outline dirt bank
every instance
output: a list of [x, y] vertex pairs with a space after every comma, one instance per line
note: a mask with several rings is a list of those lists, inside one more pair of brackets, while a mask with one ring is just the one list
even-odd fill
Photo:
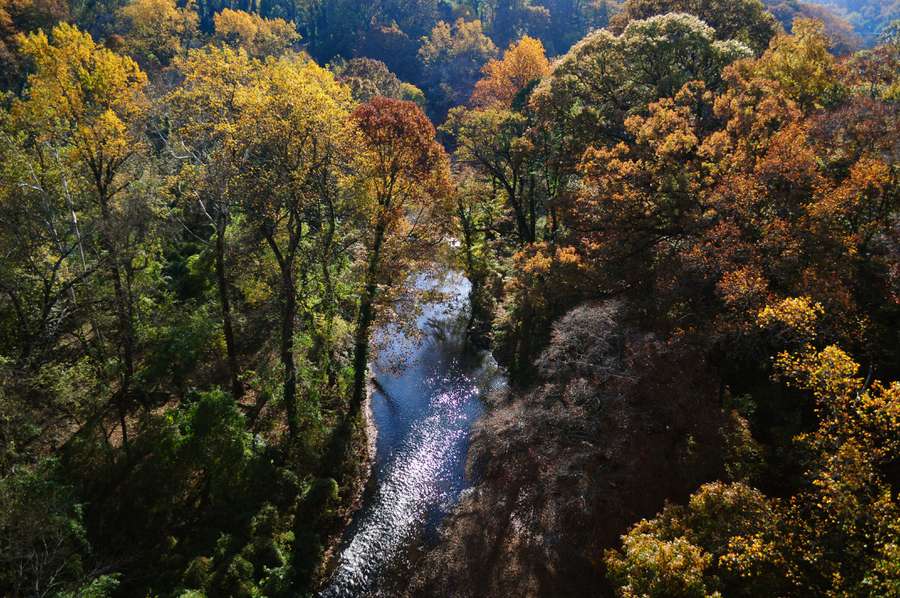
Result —
[[[726, 416], [718, 406], [718, 383], [685, 341], [661, 342], [648, 335], [619, 330], [611, 323], [575, 320], [568, 323], [583, 334], [539, 364], [543, 378], [538, 386], [526, 392], [508, 392], [491, 397], [489, 411], [474, 428], [468, 467], [479, 483], [464, 497], [442, 531], [441, 542], [421, 559], [407, 592], [409, 596], [497, 597], [518, 596], [595, 596], [607, 594], [602, 567], [603, 550], [615, 545], [631, 524], [658, 511], [666, 499], [683, 500], [700, 484], [721, 474]], [[596, 347], [604, 334], [614, 336]]]

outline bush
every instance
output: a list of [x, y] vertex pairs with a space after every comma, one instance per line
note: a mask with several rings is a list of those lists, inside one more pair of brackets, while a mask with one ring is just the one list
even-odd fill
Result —
[[711, 556], [681, 537], [669, 542], [650, 534], [640, 533], [631, 533], [623, 538], [623, 553], [611, 552], [607, 554], [606, 563], [611, 577], [618, 586], [618, 594], [623, 598], [709, 598], [721, 596], [718, 592], [710, 591], [706, 584], [705, 572], [711, 561]]
[[73, 592], [71, 596], [101, 596], [100, 590], [114, 586], [114, 579], [95, 580], [79, 591], [81, 584], [85, 582], [85, 560], [90, 552], [83, 523], [81, 504], [77, 503], [71, 488], [54, 480], [55, 461], [44, 461], [33, 467], [18, 467], [0, 481], [0, 552], [4, 565], [0, 570], [0, 594], [13, 596]]

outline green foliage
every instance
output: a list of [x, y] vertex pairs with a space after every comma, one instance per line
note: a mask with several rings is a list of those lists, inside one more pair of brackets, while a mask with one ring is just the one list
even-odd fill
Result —
[[[82, 506], [77, 502], [72, 488], [62, 484], [51, 477], [57, 465], [54, 461], [44, 461], [33, 467], [18, 466], [0, 480], [0, 551], [4, 556], [4, 565], [0, 570], [0, 591], [11, 595], [59, 593], [72, 596], [99, 597], [106, 595], [106, 591], [115, 587], [115, 578], [109, 577], [89, 581], [87, 577], [90, 567], [90, 550], [84, 525]], [[76, 589], [86, 582], [87, 586], [80, 590]]]
[[695, 16], [713, 28], [718, 39], [723, 40], [737, 40], [752, 48], [757, 55], [764, 51], [777, 31], [777, 22], [760, 0], [628, 0], [624, 5], [621, 12], [613, 18], [612, 29], [622, 31], [630, 22], [668, 13], [685, 13]]
[[88, 583], [84, 586], [73, 592], [64, 592], [59, 594], [59, 598], [110, 598], [115, 595], [115, 591], [120, 584], [118, 575], [101, 575]]
[[484, 34], [480, 21], [466, 21], [459, 19], [452, 25], [442, 21], [436, 24], [428, 37], [424, 39], [418, 55], [422, 68], [425, 83], [424, 90], [429, 100], [432, 114], [439, 123], [451, 107], [465, 103], [470, 96], [484, 64], [497, 55], [497, 49], [491, 39]]
[[[631, 22], [619, 37], [605, 30], [591, 33], [573, 47], [558, 63], [551, 74], [534, 92], [532, 101], [539, 110], [546, 113], [563, 138], [565, 152], [577, 155], [584, 149], [587, 138], [603, 142], [612, 142], [624, 138], [623, 124], [625, 116], [645, 110], [648, 104], [660, 98], [672, 96], [688, 81], [702, 80], [712, 89], [720, 86], [723, 67], [735, 60], [749, 56], [752, 52], [740, 42], [733, 40], [723, 41], [717, 40], [713, 29], [695, 17], [683, 14], [670, 14]], [[592, 84], [598, 79], [604, 81], [603, 87]]]
[[397, 76], [389, 70], [383, 62], [371, 59], [361, 58], [353, 58], [345, 64], [338, 65], [333, 69], [339, 81], [350, 87], [354, 99], [359, 102], [364, 103], [377, 96], [403, 99], [403, 84]]

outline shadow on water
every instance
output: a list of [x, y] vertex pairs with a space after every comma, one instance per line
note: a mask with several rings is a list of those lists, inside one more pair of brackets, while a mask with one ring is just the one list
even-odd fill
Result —
[[322, 597], [378, 596], [380, 590], [397, 586], [397, 578], [409, 569], [409, 558], [417, 543], [435, 541], [439, 524], [469, 484], [464, 472], [470, 427], [483, 411], [481, 396], [505, 381], [489, 353], [471, 350], [465, 342], [465, 326], [467, 322], [469, 283], [461, 274], [451, 272], [439, 280], [422, 276], [416, 283], [420, 289], [434, 288], [444, 293], [444, 299], [425, 305], [416, 322], [417, 333], [410, 333], [390, 324], [378, 331], [381, 349], [372, 370], [377, 383], [372, 399], [372, 410], [377, 432], [376, 453], [371, 487], [345, 535], [335, 569]]

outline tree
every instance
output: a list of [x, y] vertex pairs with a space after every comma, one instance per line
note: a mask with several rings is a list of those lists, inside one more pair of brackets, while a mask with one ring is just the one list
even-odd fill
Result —
[[440, 121], [452, 106], [463, 104], [470, 96], [483, 65], [497, 54], [497, 50], [493, 43], [483, 32], [480, 21], [465, 21], [459, 18], [453, 26], [443, 21], [435, 25], [428, 37], [424, 38], [417, 56], [422, 66], [426, 93], [433, 113]]
[[881, 43], [871, 50], [859, 52], [849, 59], [847, 66], [847, 77], [849, 85], [867, 90], [870, 97], [896, 101], [900, 96], [900, 78], [897, 74], [900, 70], [900, 20], [896, 29], [888, 30]]
[[384, 23], [396, 22], [399, 28], [414, 38], [427, 34], [438, 20], [442, 8], [438, 0], [386, 0], [382, 4], [380, 17]]
[[449, 164], [444, 150], [435, 140], [435, 129], [418, 106], [410, 102], [378, 97], [354, 110], [353, 119], [361, 134], [361, 175], [368, 203], [368, 228], [365, 241], [365, 266], [354, 343], [354, 381], [351, 408], [353, 414], [358, 413], [365, 398], [371, 328], [379, 314], [379, 306], [389, 298], [389, 293], [403, 282], [411, 262], [425, 258], [447, 232], [449, 207]]
[[[782, 352], [776, 359], [776, 372], [788, 383], [804, 390], [815, 401], [820, 420], [815, 430], [794, 439], [811, 453], [804, 487], [782, 502], [743, 484], [707, 484], [694, 493], [686, 507], [668, 506], [653, 520], [639, 522], [624, 538], [622, 551], [609, 551], [605, 557], [612, 577], [622, 596], [639, 587], [647, 591], [664, 583], [663, 595], [673, 595], [685, 587], [715, 589], [728, 596], [786, 595], [801, 593], [871, 596], [889, 595], [896, 590], [896, 521], [900, 507], [891, 493], [884, 465], [898, 457], [897, 383], [887, 385], [858, 377], [859, 365], [840, 349], [831, 345], [819, 351], [809, 345], [795, 352]], [[680, 553], [679, 559], [659, 558]]]
[[134, 61], [96, 45], [90, 36], [67, 24], [54, 27], [50, 38], [41, 31], [21, 39], [23, 50], [35, 63], [37, 70], [29, 77], [26, 98], [13, 104], [12, 117], [23, 129], [35, 131], [42, 142], [60, 152], [75, 184], [89, 196], [96, 215], [100, 257], [113, 288], [113, 308], [116, 323], [114, 333], [119, 353], [119, 386], [115, 393], [124, 443], [128, 438], [125, 417], [133, 399], [136, 356], [134, 283], [141, 264], [134, 260], [148, 228], [146, 222], [135, 222], [134, 217], [144, 209], [139, 200], [127, 193], [141, 173], [134, 168], [143, 147], [140, 125], [147, 108], [144, 87], [148, 79]]
[[120, 9], [117, 16], [120, 21], [120, 29], [124, 36], [124, 49], [145, 69], [154, 71], [168, 66], [174, 57], [179, 56], [198, 34], [198, 18], [195, 12], [186, 8], [179, 8], [174, 0], [137, 0]]
[[490, 22], [492, 37], [501, 46], [508, 45], [524, 35], [540, 36], [549, 27], [550, 17], [550, 11], [545, 7], [530, 0], [495, 0], [492, 4], [492, 18]]
[[294, 45], [299, 39], [299, 35], [296, 30], [294, 24], [279, 18], [271, 19], [265, 19], [256, 14], [226, 8], [213, 17], [215, 30], [213, 40], [237, 48], [243, 48], [250, 56], [258, 58], [269, 56], [278, 56]]
[[16, 0], [5, 2], [0, 7], [0, 74], [0, 89], [19, 89], [25, 76], [24, 65], [24, 57], [20, 51], [17, 35], [34, 31], [41, 28], [49, 30], [59, 21], [65, 21], [69, 16], [69, 4], [61, 0]]
[[534, 90], [530, 104], [537, 113], [537, 131], [549, 131], [556, 160], [563, 160], [573, 166], [572, 157], [579, 157], [592, 142], [607, 144], [628, 140], [628, 134], [623, 130], [625, 118], [656, 100], [674, 95], [686, 83], [693, 80], [703, 81], [709, 89], [718, 89], [722, 84], [721, 73], [724, 66], [738, 59], [750, 56], [751, 50], [739, 42], [715, 40], [715, 31], [695, 17], [683, 14], [668, 14], [630, 23], [619, 37], [603, 29], [589, 34], [555, 64], [550, 75]]
[[495, 107], [474, 110], [458, 107], [452, 109], [442, 130], [451, 135], [457, 148], [455, 153], [459, 161], [477, 169], [502, 189], [513, 217], [518, 244], [523, 245], [537, 241], [540, 196], [535, 174], [531, 169], [532, 147], [524, 136], [528, 120], [522, 115], [511, 110]]
[[778, 82], [789, 97], [795, 101], [805, 110], [823, 106], [836, 101], [839, 90], [835, 61], [828, 49], [828, 39], [821, 23], [806, 19], [801, 19], [794, 22], [792, 35], [783, 34], [778, 36], [758, 64], [758, 75]]
[[340, 82], [350, 86], [354, 99], [360, 102], [366, 102], [377, 96], [389, 97], [401, 100], [402, 88], [402, 83], [398, 77], [388, 69], [383, 62], [369, 58], [354, 58], [335, 69], [336, 76]]
[[810, 346], [792, 353], [782, 352], [776, 359], [776, 372], [788, 383], [806, 391], [814, 400], [820, 423], [815, 432], [797, 437], [797, 441], [811, 450], [815, 456], [806, 473], [808, 486], [792, 499], [787, 515], [787, 530], [783, 537], [787, 552], [788, 576], [795, 585], [815, 592], [851, 595], [889, 595], [897, 590], [896, 522], [900, 514], [900, 506], [890, 488], [890, 475], [884, 466], [895, 461], [900, 453], [900, 418], [898, 414], [900, 384], [866, 380], [859, 376], [859, 364], [838, 347], [831, 345], [819, 351]]
[[231, 220], [231, 211], [240, 199], [231, 196], [228, 190], [240, 173], [244, 160], [234, 140], [238, 134], [236, 127], [240, 114], [238, 102], [239, 92], [257, 81], [260, 65], [242, 50], [208, 48], [191, 52], [186, 59], [177, 62], [176, 66], [185, 79], [165, 100], [172, 127], [167, 139], [170, 150], [182, 163], [181, 176], [186, 185], [185, 194], [197, 203], [200, 212], [208, 221], [214, 231], [215, 269], [232, 393], [236, 400], [243, 396], [230, 297], [230, 278], [227, 268], [227, 230]]
[[[295, 18], [301, 33], [308, 44], [310, 54], [323, 65], [337, 56], [349, 57], [355, 55], [355, 51], [374, 22], [377, 22], [378, 11], [382, 3], [361, 3], [354, 0], [304, 0], [292, 4], [298, 7], [298, 14]], [[385, 56], [364, 53], [370, 57], [385, 60]]]
[[831, 7], [824, 4], [803, 2], [799, 0], [767, 0], [766, 4], [768, 9], [782, 26], [787, 33], [793, 33], [793, 23], [800, 20], [814, 20], [823, 23], [829, 42], [829, 47], [836, 55], [846, 55], [858, 49], [861, 43], [860, 37], [855, 33], [851, 24]]
[[[783, 514], [778, 503], [753, 488], [741, 483], [714, 482], [701, 486], [691, 497], [686, 505], [669, 505], [654, 519], [639, 522], [624, 536], [622, 550], [607, 551], [605, 560], [619, 595], [660, 595], [737, 596], [780, 595], [785, 591], [785, 584], [767, 559], [778, 559], [777, 550], [774, 546]], [[744, 560], [738, 567], [733, 547], [744, 542], [755, 547], [757, 561]]]
[[410, 60], [409, 57], [417, 54], [419, 47], [419, 34], [412, 36], [392, 21], [385, 24], [378, 21], [373, 21], [363, 35], [355, 40], [353, 54], [360, 56], [365, 56], [382, 61], [401, 79], [420, 82], [422, 78], [420, 64], [417, 60]]
[[264, 240], [277, 264], [280, 305], [279, 316], [280, 360], [283, 371], [283, 398], [291, 440], [299, 434], [297, 407], [297, 365], [295, 359], [295, 344], [298, 292], [306, 284], [310, 268], [318, 263], [327, 268], [331, 266], [336, 220], [335, 210], [349, 150], [354, 144], [353, 130], [348, 130], [351, 101], [349, 89], [337, 83], [331, 73], [311, 61], [300, 58], [285, 58], [267, 64], [257, 84], [240, 90], [237, 101], [241, 115], [234, 124], [236, 133], [229, 151], [246, 155], [238, 183], [242, 210], [251, 225]]
[[625, 121], [626, 130], [635, 143], [588, 149], [580, 165], [583, 188], [564, 219], [574, 231], [572, 237], [584, 251], [597, 250], [592, 258], [608, 265], [601, 271], [610, 278], [606, 284], [651, 285], [656, 278], [655, 270], [670, 267], [668, 254], [677, 244], [677, 239], [690, 236], [703, 226], [702, 159], [698, 154], [701, 134], [696, 114], [701, 111], [705, 89], [701, 83], [687, 85], [674, 99], [664, 99], [650, 105], [648, 117], [632, 116]]
[[549, 22], [545, 33], [540, 37], [551, 56], [560, 56], [569, 50], [571, 46], [591, 31], [606, 28], [609, 24], [610, 17], [619, 9], [620, 4], [619, 0], [541, 0], [539, 4], [549, 11]]
[[709, 590], [703, 574], [710, 561], [710, 556], [683, 538], [667, 541], [632, 531], [623, 541], [624, 557], [620, 560], [614, 552], [606, 561], [610, 576], [618, 586], [618, 595], [624, 598], [664, 598], [720, 598], [720, 594]]
[[769, 42], [777, 32], [777, 23], [761, 0], [629, 0], [622, 6], [622, 11], [614, 16], [611, 22], [611, 30], [621, 33], [630, 22], [668, 13], [685, 13], [695, 16], [713, 28], [718, 40], [736, 40], [744, 43], [754, 50], [755, 54], [760, 55], [768, 46]]
[[508, 108], [518, 93], [531, 83], [542, 78], [549, 73], [550, 65], [544, 53], [544, 48], [540, 41], [526, 36], [509, 46], [501, 60], [492, 59], [482, 68], [483, 78], [476, 83], [471, 100], [472, 104], [479, 106], [487, 106], [495, 103]]
[[20, 467], [0, 480], [0, 547], [4, 556], [4, 566], [0, 571], [0, 589], [12, 596], [59, 596], [78, 589], [89, 575], [87, 558], [90, 550], [84, 522], [82, 505], [78, 504], [73, 489], [49, 478], [49, 474], [59, 464], [46, 459], [34, 467]]

